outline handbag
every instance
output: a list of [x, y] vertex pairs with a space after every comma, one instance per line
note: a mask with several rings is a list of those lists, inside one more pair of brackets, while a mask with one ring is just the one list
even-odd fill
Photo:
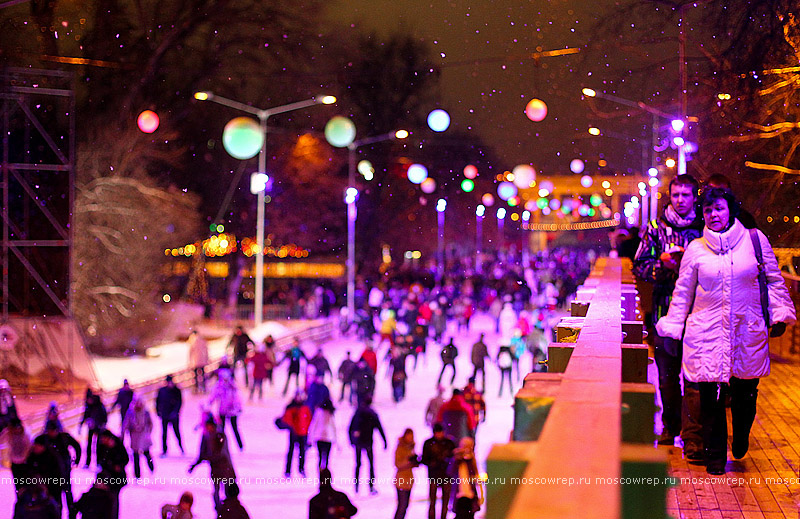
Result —
[[758, 279], [762, 312], [763, 317], [768, 330], [771, 326], [769, 314], [769, 303], [767, 283], [766, 274], [761, 245], [756, 229], [748, 229], [753, 246], [758, 266]]
[[290, 429], [290, 427], [283, 419], [283, 417], [279, 417], [275, 419], [275, 425], [278, 429], [285, 430]]

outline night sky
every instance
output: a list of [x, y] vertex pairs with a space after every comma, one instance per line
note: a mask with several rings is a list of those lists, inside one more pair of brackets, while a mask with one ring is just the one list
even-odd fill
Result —
[[[383, 37], [396, 31], [408, 31], [431, 47], [442, 68], [440, 91], [436, 93], [440, 106], [451, 113], [453, 129], [472, 131], [494, 149], [502, 162], [499, 166], [509, 169], [520, 163], [531, 163], [542, 173], [569, 172], [569, 161], [576, 156], [595, 161], [606, 147], [624, 148], [626, 144], [606, 141], [592, 144], [585, 134], [588, 126], [587, 107], [581, 100], [581, 86], [598, 86], [607, 64], [600, 62], [587, 65], [582, 55], [543, 58], [539, 64], [525, 56], [537, 51], [581, 47], [589, 40], [596, 21], [614, 2], [556, 1], [542, 2], [455, 2], [414, 0], [394, 1], [347, 0], [330, 5], [328, 13], [331, 19], [365, 33], [374, 32]], [[524, 115], [525, 104], [535, 96], [548, 103], [548, 115], [543, 122], [533, 122]], [[630, 163], [617, 165], [637, 168], [641, 162], [634, 153]], [[621, 60], [625, 57], [610, 55], [611, 59]]]

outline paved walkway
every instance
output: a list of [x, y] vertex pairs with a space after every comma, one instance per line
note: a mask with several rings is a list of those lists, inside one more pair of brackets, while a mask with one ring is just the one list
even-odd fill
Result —
[[752, 431], [749, 453], [741, 460], [734, 460], [729, 456], [726, 476], [710, 477], [703, 466], [689, 464], [683, 459], [681, 448], [670, 448], [671, 475], [681, 480], [681, 484], [668, 493], [668, 511], [679, 519], [797, 519], [800, 515], [800, 387], [800, 362], [773, 359], [771, 375], [762, 379], [759, 385], [758, 412]]

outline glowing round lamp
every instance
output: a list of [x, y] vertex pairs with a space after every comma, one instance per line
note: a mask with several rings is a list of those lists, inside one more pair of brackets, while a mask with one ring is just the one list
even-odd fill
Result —
[[433, 178], [427, 177], [420, 185], [420, 187], [423, 192], [427, 194], [430, 194], [434, 192], [436, 188], [436, 182]]
[[542, 214], [547, 215], [548, 215], [552, 212], [551, 211], [549, 207], [546, 207], [542, 208]]
[[473, 165], [466, 165], [463, 171], [464, 176], [468, 179], [474, 179], [477, 177], [478, 173], [477, 167]]
[[549, 204], [548, 204], [551, 210], [557, 210], [561, 207], [561, 203], [559, 199], [555, 198], [550, 200]]
[[648, 169], [648, 175], [652, 177], [654, 177], [658, 175], [658, 169], [654, 167], [652, 167]]
[[508, 199], [507, 202], [510, 207], [514, 207], [518, 206], [521, 201], [520, 197], [519, 196], [515, 196]]
[[605, 207], [601, 209], [601, 214], [603, 218], [609, 218], [612, 216], [612, 212], [610, 208], [606, 207]]
[[548, 207], [548, 200], [545, 198], [538, 198], [536, 202], [537, 206], [541, 209]]
[[446, 131], [450, 124], [450, 118], [449, 114], [445, 111], [441, 109], [435, 109], [428, 114], [427, 121], [428, 125], [430, 129], [436, 132], [441, 132]]
[[598, 194], [592, 194], [590, 198], [590, 203], [593, 207], [597, 207], [601, 205], [602, 201], [602, 197]]
[[538, 122], [542, 121], [546, 117], [547, 113], [547, 106], [542, 100], [538, 99], [532, 99], [527, 105], [525, 111], [526, 115], [531, 121]]
[[570, 163], [570, 169], [573, 173], [578, 174], [582, 173], [584, 171], [585, 167], [585, 166], [584, 162], [580, 159], [576, 158], [577, 159], [573, 159]]
[[517, 195], [518, 189], [514, 184], [510, 182], [504, 181], [498, 185], [497, 191], [499, 198], [506, 201], [513, 197]]
[[529, 200], [525, 203], [524, 208], [528, 211], [533, 211], [531, 212], [538, 210], [538, 207], [535, 200]]
[[357, 169], [362, 176], [366, 176], [370, 174], [374, 174], [374, 168], [370, 161], [366, 160], [360, 160], [357, 166]]
[[407, 177], [410, 182], [418, 185], [422, 183], [428, 176], [428, 172], [426, 167], [420, 164], [412, 164], [408, 169], [407, 173]]
[[468, 178], [461, 181], [461, 188], [463, 191], [468, 193], [473, 191], [475, 186], [474, 181]]
[[356, 134], [356, 129], [354, 124], [349, 118], [341, 116], [335, 116], [329, 120], [325, 127], [324, 131], [325, 137], [329, 144], [335, 147], [342, 148], [349, 146], [354, 141]]
[[496, 213], [497, 218], [501, 220], [505, 218], [506, 214], [506, 209], [501, 207], [500, 209], [499, 207]]
[[247, 117], [237, 117], [228, 122], [225, 126], [223, 132], [223, 145], [226, 151], [233, 157], [241, 160], [245, 160], [254, 157], [261, 149], [264, 143], [264, 136], [258, 122], [251, 118]]
[[143, 132], [148, 134], [155, 132], [159, 125], [159, 119], [158, 115], [154, 112], [150, 110], [145, 110], [138, 115], [137, 122], [138, 128]]
[[540, 189], [542, 189], [548, 192], [548, 193], [552, 193], [554, 190], [554, 185], [552, 181], [547, 180], [543, 181], [539, 184]]
[[524, 163], [513, 168], [512, 172], [514, 176], [514, 180], [513, 182], [518, 188], [523, 189], [530, 188], [536, 177], [536, 170], [531, 166]]
[[529, 210], [525, 210], [522, 214], [522, 220], [526, 222], [530, 221], [531, 213]]
[[486, 193], [482, 196], [481, 201], [482, 199], [482, 204], [487, 207], [491, 207], [494, 203], [494, 196], [490, 193]]
[[585, 176], [582, 176], [580, 181], [581, 185], [585, 188], [589, 188], [593, 185], [593, 181], [592, 177], [588, 175], [583, 175]]

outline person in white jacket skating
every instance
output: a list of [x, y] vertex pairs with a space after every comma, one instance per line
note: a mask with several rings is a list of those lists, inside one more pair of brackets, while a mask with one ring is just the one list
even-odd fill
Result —
[[319, 457], [318, 468], [320, 471], [328, 468], [328, 462], [332, 445], [337, 444], [337, 436], [335, 420], [335, 409], [331, 400], [328, 398], [318, 407], [314, 411], [308, 431], [308, 439], [309, 443], [317, 443]]
[[[711, 474], [724, 474], [727, 457], [727, 425], [725, 411], [725, 396], [730, 393], [733, 431], [731, 448], [734, 458], [739, 459], [745, 455], [749, 447], [749, 433], [755, 417], [759, 378], [769, 374], [770, 368], [767, 325], [763, 316], [758, 278], [759, 267], [750, 233], [736, 218], [738, 204], [730, 191], [720, 188], [710, 188], [704, 193], [703, 214], [705, 225], [702, 237], [690, 243], [681, 262], [679, 275], [667, 316], [659, 320], [656, 327], [660, 335], [684, 340], [682, 366], [686, 379], [699, 385], [701, 404], [701, 419], [707, 471]], [[796, 313], [769, 242], [762, 232], [755, 230], [756, 236], [761, 246], [768, 291], [769, 306], [768, 311], [772, 337], [782, 334], [786, 326], [795, 322]]]

